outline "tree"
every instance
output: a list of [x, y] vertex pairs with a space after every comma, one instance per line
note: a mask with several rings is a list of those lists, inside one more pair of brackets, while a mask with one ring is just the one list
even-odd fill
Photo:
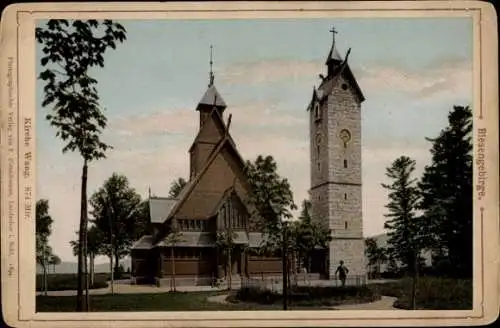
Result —
[[35, 224], [36, 238], [36, 262], [42, 267], [43, 273], [43, 279], [45, 295], [47, 294], [47, 290], [48, 286], [47, 281], [47, 271], [49, 263], [49, 260], [52, 255], [52, 250], [48, 243], [48, 239], [51, 233], [51, 226], [53, 222], [52, 218], [49, 214], [49, 204], [47, 199], [41, 199], [36, 202]]
[[177, 292], [176, 291], [176, 282], [175, 277], [176, 279], [175, 264], [176, 266], [175, 259], [175, 254], [174, 250], [177, 244], [183, 241], [182, 237], [182, 233], [179, 232], [177, 228], [174, 228], [170, 233], [165, 239], [165, 245], [170, 247], [171, 272], [171, 291]]
[[421, 201], [418, 206], [423, 212], [424, 225], [427, 229], [425, 234], [428, 247], [433, 250], [437, 257], [448, 258], [454, 273], [466, 277], [472, 277], [472, 242], [473, 238], [472, 225], [473, 212], [472, 208], [472, 138], [471, 134], [472, 128], [472, 112], [469, 107], [455, 106], [448, 116], [448, 126], [442, 130], [436, 139], [426, 139], [432, 143], [431, 153], [432, 157], [432, 163], [426, 167], [419, 187], [421, 192]]
[[412, 300], [413, 309], [416, 309], [416, 289], [418, 268], [420, 253], [422, 246], [420, 238], [421, 234], [421, 225], [415, 212], [417, 203], [419, 200], [419, 193], [416, 184], [416, 179], [411, 178], [415, 168], [415, 161], [410, 158], [405, 156], [401, 156], [393, 162], [391, 166], [386, 169], [386, 176], [393, 181], [391, 184], [382, 184], [383, 187], [389, 191], [389, 202], [386, 206], [390, 213], [385, 215], [388, 219], [385, 223], [384, 227], [389, 230], [388, 235], [389, 252], [393, 254], [395, 258], [400, 260], [406, 267], [408, 272], [413, 278]]
[[114, 282], [114, 274], [119, 272], [120, 259], [129, 254], [132, 243], [140, 237], [144, 230], [144, 220], [141, 216], [142, 212], [143, 203], [139, 194], [129, 184], [128, 180], [124, 175], [120, 175], [113, 173], [95, 193], [91, 196], [90, 200], [92, 221], [103, 236], [103, 252], [110, 257], [111, 275], [111, 280], [112, 287]]
[[178, 179], [173, 181], [171, 184], [171, 186], [169, 192], [169, 197], [172, 198], [177, 198], [182, 190], [185, 186], [187, 183], [187, 181], [186, 180], [182, 178], [178, 178]]
[[56, 268], [55, 270], [56, 265], [57, 265], [61, 264], [61, 260], [60, 257], [54, 254], [52, 254], [49, 259], [49, 264], [53, 266], [53, 273], [56, 273]]
[[234, 241], [237, 237], [235, 232], [231, 229], [230, 222], [224, 230], [217, 233], [216, 238], [216, 245], [220, 254], [222, 254], [223, 259], [225, 268], [226, 276], [228, 279], [228, 290], [232, 290], [232, 253], [234, 249], [235, 245]]
[[387, 257], [385, 253], [385, 248], [379, 247], [375, 239], [373, 238], [365, 238], [365, 254], [367, 257], [369, 262], [368, 264], [370, 267], [375, 266], [376, 268], [376, 274], [381, 274], [381, 265], [387, 261]]
[[99, 21], [95, 20], [76, 20], [72, 21], [55, 19], [49, 20], [44, 28], [37, 27], [35, 33], [36, 40], [42, 45], [42, 52], [41, 65], [46, 68], [37, 77], [45, 82], [44, 95], [42, 106], [46, 107], [50, 106], [52, 110], [46, 117], [50, 124], [57, 129], [56, 135], [65, 143], [62, 152], [77, 151], [83, 159], [81, 191], [80, 230], [78, 260], [78, 276], [77, 311], [88, 310], [88, 288], [86, 300], [83, 298], [84, 276], [84, 265], [87, 225], [87, 186], [88, 166], [89, 162], [103, 158], [110, 146], [101, 141], [101, 133], [106, 126], [107, 120], [99, 104], [99, 98], [97, 90], [97, 80], [89, 75], [90, 69], [94, 67], [104, 67], [104, 54], [108, 48], [115, 49], [117, 42], [123, 42], [126, 38], [126, 32], [123, 26], [110, 20]]
[[[89, 282], [90, 286], [94, 286], [95, 276], [95, 266], [94, 259], [99, 255], [106, 255], [105, 250], [104, 237], [102, 232], [93, 224], [88, 230], [87, 235], [87, 257], [84, 261], [88, 260], [90, 269], [90, 280]], [[78, 240], [69, 241], [73, 249], [73, 253], [76, 257], [78, 254]]]
[[265, 253], [273, 253], [282, 248], [282, 221], [293, 219], [291, 211], [297, 209], [293, 199], [293, 194], [288, 180], [279, 176], [277, 172], [277, 164], [272, 156], [265, 156], [259, 155], [254, 162], [247, 161], [244, 172], [251, 187], [251, 193], [248, 201], [252, 210], [250, 214], [251, 220], [249, 228], [264, 232], [266, 235], [264, 242], [261, 246]]
[[327, 248], [329, 243], [332, 239], [329, 230], [319, 221], [313, 223], [311, 216], [311, 202], [305, 199], [302, 203], [302, 209], [299, 218], [300, 219], [292, 223], [290, 231], [291, 231], [290, 238], [291, 249], [296, 253], [301, 261], [307, 268], [309, 273], [311, 269], [311, 260], [313, 251], [316, 247]]

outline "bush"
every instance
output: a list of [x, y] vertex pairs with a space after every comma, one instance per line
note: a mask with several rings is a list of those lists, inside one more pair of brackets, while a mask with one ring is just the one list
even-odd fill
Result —
[[[289, 302], [295, 305], [310, 306], [316, 306], [320, 305], [327, 306], [337, 305], [343, 303], [358, 303], [371, 302], [380, 298], [371, 289], [365, 286], [360, 287], [352, 286], [341, 287], [309, 286], [298, 286], [290, 289], [288, 297]], [[262, 304], [274, 304], [279, 302], [283, 302], [283, 295], [273, 291], [256, 287], [244, 287], [237, 291], [234, 297], [229, 298], [237, 301], [252, 302]]]
[[[77, 274], [48, 274], [47, 280], [48, 284], [47, 291], [70, 290], [76, 290], [78, 285], [78, 278]], [[92, 289], [96, 289], [103, 288], [107, 287], [107, 282], [111, 276], [106, 273], [96, 273], [94, 279], [94, 284], [88, 288]], [[36, 291], [43, 291], [43, 274], [37, 274], [36, 279]]]

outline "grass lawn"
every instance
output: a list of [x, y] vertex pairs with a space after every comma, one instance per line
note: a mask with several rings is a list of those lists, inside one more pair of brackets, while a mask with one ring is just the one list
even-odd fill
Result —
[[[77, 278], [77, 274], [48, 274], [47, 279], [48, 291], [67, 290], [76, 290], [78, 281]], [[103, 288], [107, 286], [107, 282], [106, 281], [110, 279], [110, 273], [96, 273], [94, 279], [94, 285], [89, 287], [90, 289]], [[36, 291], [43, 291], [43, 274], [36, 274]]]
[[[419, 277], [416, 304], [417, 302], [417, 309], [434, 310], [468, 310], [472, 309], [472, 280], [468, 279], [457, 279], [437, 277]], [[395, 307], [403, 309], [410, 309], [411, 305], [412, 278], [404, 278], [396, 282], [370, 285], [374, 292], [380, 295], [398, 297]]]
[[[208, 301], [207, 297], [228, 293], [225, 291], [218, 291], [216, 292], [162, 293], [139, 294], [93, 295], [90, 296], [91, 311], [95, 312], [122, 311], [214, 311], [221, 310], [225, 311], [234, 310], [277, 310], [282, 308], [280, 304], [274, 305], [262, 305], [246, 303], [230, 304], [221, 304]], [[76, 296], [37, 296], [36, 303], [37, 312], [75, 312]]]

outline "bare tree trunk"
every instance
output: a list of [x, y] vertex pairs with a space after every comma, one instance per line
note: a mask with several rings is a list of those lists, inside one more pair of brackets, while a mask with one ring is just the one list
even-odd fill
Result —
[[110, 260], [110, 264], [111, 286], [111, 294], [114, 294], [114, 274], [113, 257], [113, 253], [111, 249]]
[[47, 268], [45, 258], [44, 260], [43, 271], [44, 291], [44, 295], [47, 296], [48, 294], [48, 285], [47, 272]]
[[85, 242], [84, 252], [85, 264], [84, 268], [85, 274], [85, 306], [87, 311], [90, 311], [89, 288], [89, 284], [90, 282], [89, 275], [89, 266], [88, 259], [89, 261], [87, 239], [87, 235], [86, 233]]
[[231, 254], [232, 250], [230, 247], [228, 250], [228, 268], [229, 272], [228, 283], [228, 290], [231, 290], [232, 288], [232, 258]]
[[88, 168], [86, 159], [84, 159], [84, 164], [82, 170], [81, 198], [81, 204], [79, 233], [78, 254], [78, 269], [77, 276], [78, 274], [77, 295], [77, 312], [86, 311], [85, 305], [85, 301], [83, 297], [84, 281], [84, 242], [86, 239], [87, 212], [86, 214], [87, 207], [86, 205], [87, 201], [87, 197], [86, 193], [87, 189], [87, 172]]
[[90, 255], [90, 286], [93, 286], [94, 284], [95, 279], [94, 268], [94, 255], [92, 252]]
[[172, 288], [175, 293], [176, 291], [176, 285], [175, 274], [176, 276], [175, 267], [175, 259], [174, 248], [172, 245], [171, 250], [171, 266], [172, 264], [171, 272]]
[[[120, 259], [118, 255], [118, 251], [116, 248], [114, 251], [114, 259], [115, 273], [122, 273], [119, 271], [120, 265]], [[121, 277], [117, 276], [116, 279], [118, 279]]]
[[412, 309], [415, 310], [416, 310], [417, 306], [416, 302], [417, 286], [418, 266], [419, 259], [418, 252], [414, 257], [413, 270], [412, 289]]

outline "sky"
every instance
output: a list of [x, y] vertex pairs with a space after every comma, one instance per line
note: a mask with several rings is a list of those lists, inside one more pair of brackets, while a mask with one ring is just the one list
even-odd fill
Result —
[[[331, 27], [335, 25], [337, 48], [343, 57], [350, 47], [349, 64], [366, 98], [362, 106], [362, 133], [363, 227], [365, 237], [384, 233], [387, 194], [381, 185], [385, 180], [385, 168], [403, 154], [416, 160], [416, 178], [420, 176], [425, 166], [430, 163], [430, 143], [424, 138], [436, 136], [447, 123], [447, 115], [454, 105], [472, 105], [472, 20], [468, 18], [323, 18], [318, 19], [172, 20], [125, 20], [120, 22], [127, 29], [127, 41], [105, 54], [105, 68], [93, 70], [91, 74], [98, 80], [98, 92], [109, 123], [101, 139], [114, 147], [105, 158], [89, 165], [88, 196], [92, 195], [113, 172], [126, 175], [132, 185], [143, 198], [147, 198], [149, 187], [156, 196], [166, 196], [173, 180], [179, 177], [188, 178], [189, 163], [188, 150], [196, 134], [199, 124], [196, 106], [206, 90], [209, 79], [209, 48], [213, 44], [215, 85], [227, 104], [225, 118], [232, 114], [231, 133], [243, 158], [253, 161], [259, 154], [272, 155], [277, 161], [279, 174], [290, 181], [296, 204], [307, 198], [310, 185], [308, 118], [306, 108], [311, 98], [313, 87], [319, 85], [319, 74], [326, 74], [324, 63], [332, 42]], [[37, 80], [37, 199], [48, 199], [53, 223], [50, 244], [63, 261], [75, 261], [68, 241], [75, 239], [78, 230], [82, 160], [77, 153], [62, 153], [63, 144], [55, 135], [56, 131], [44, 118], [51, 109], [42, 107], [43, 83]], [[40, 73], [41, 46], [37, 44], [37, 69]]]

